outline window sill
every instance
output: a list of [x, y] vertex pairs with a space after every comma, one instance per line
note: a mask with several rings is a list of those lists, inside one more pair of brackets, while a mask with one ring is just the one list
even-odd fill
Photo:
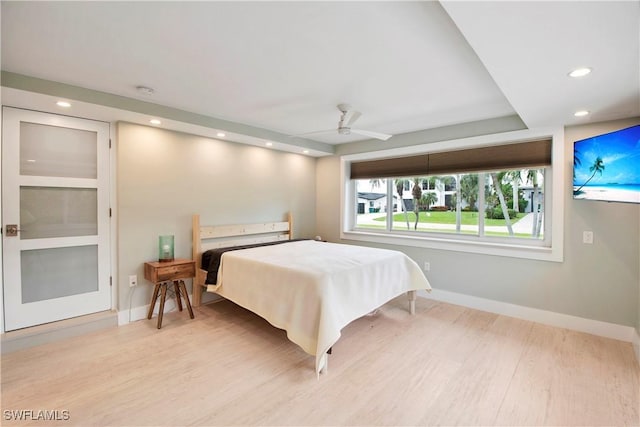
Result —
[[341, 239], [359, 241], [425, 248], [498, 256], [556, 262], [563, 262], [563, 252], [552, 247], [532, 246], [527, 245], [468, 240], [450, 239], [443, 237], [427, 236], [423, 235], [417, 236], [401, 235], [388, 233], [357, 230], [341, 231]]

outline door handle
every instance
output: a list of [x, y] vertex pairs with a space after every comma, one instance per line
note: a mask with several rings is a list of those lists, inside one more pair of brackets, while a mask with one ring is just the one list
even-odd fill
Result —
[[23, 231], [25, 230], [19, 229], [18, 230], [18, 225], [16, 224], [10, 224], [5, 226], [6, 237], [14, 237], [18, 235], [18, 232]]

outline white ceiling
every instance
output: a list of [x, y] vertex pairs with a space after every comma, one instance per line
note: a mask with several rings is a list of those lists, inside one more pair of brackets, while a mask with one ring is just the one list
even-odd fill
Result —
[[[528, 127], [566, 125], [636, 116], [640, 115], [640, 2], [481, 2], [150, 2], [1, 2], [2, 70], [158, 104], [246, 126], [249, 138], [258, 136], [254, 129], [268, 130], [271, 138], [294, 144], [287, 136], [338, 127], [338, 103], [347, 102], [363, 114], [354, 127], [385, 133], [398, 134], [517, 114]], [[323, 143], [339, 144], [367, 138], [333, 133], [306, 137]], [[580, 79], [570, 79], [566, 73], [578, 66], [593, 67], [593, 74]], [[154, 95], [144, 95], [135, 90], [138, 84], [155, 88]], [[591, 110], [591, 116], [576, 119], [572, 113], [579, 109]]]

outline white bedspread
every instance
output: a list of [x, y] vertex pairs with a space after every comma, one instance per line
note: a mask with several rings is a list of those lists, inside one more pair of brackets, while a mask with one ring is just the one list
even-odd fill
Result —
[[401, 252], [388, 250], [307, 240], [227, 252], [223, 254], [216, 285], [208, 285], [208, 291], [213, 291], [264, 318], [276, 327], [286, 330], [289, 339], [311, 355], [316, 356], [316, 372], [321, 372], [325, 352], [340, 338], [342, 328], [352, 321], [368, 313], [401, 294], [410, 290], [431, 289], [427, 279], [416, 263]]

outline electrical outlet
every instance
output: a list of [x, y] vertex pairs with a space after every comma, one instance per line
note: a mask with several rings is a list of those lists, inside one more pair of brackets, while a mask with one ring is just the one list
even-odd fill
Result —
[[593, 244], [593, 237], [594, 239], [593, 232], [591, 231], [583, 231], [583, 243], [586, 244]]
[[430, 271], [430, 262], [426, 262], [425, 260], [424, 264], [424, 268], [423, 266], [424, 271]]
[[137, 275], [130, 275], [129, 278], [129, 285], [130, 287], [134, 287], [137, 286]]

